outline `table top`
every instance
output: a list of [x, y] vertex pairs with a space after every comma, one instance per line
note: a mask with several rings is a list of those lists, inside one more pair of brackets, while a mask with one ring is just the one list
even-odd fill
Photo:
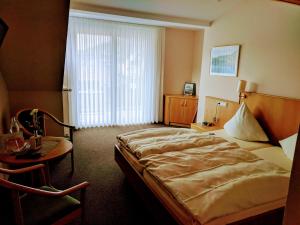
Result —
[[[48, 143], [48, 148], [50, 147], [53, 149], [49, 149], [46, 154], [38, 158], [18, 158], [17, 159], [15, 155], [8, 154], [4, 154], [0, 155], [0, 162], [7, 164], [15, 165], [30, 164], [42, 163], [62, 156], [67, 154], [72, 150], [73, 146], [71, 142], [62, 137], [55, 137], [45, 136], [47, 137], [42, 137], [42, 148], [42, 149], [38, 151], [43, 151], [43, 149], [47, 148], [43, 146], [44, 142], [44, 146]], [[53, 142], [57, 142], [56, 144], [54, 143], [53, 145]]]

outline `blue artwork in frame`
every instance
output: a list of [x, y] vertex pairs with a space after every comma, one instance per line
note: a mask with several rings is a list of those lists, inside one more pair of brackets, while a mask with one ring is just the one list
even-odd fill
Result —
[[232, 46], [228, 46], [216, 47], [212, 48], [211, 53], [210, 74], [210, 75], [227, 76], [237, 77], [238, 68], [239, 52], [240, 46], [238, 45], [234, 45]]

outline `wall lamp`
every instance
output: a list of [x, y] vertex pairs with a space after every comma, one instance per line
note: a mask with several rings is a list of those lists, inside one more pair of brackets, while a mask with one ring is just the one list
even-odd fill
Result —
[[237, 88], [237, 92], [239, 93], [239, 105], [241, 102], [241, 100], [247, 98], [247, 93], [255, 93], [257, 89], [257, 84], [253, 82], [251, 82], [244, 80], [239, 80]]

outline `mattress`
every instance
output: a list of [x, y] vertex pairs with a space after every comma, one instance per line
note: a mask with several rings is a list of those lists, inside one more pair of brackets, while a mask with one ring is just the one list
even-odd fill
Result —
[[[193, 224], [191, 225], [201, 224], [189, 213], [188, 213], [186, 209], [180, 205], [174, 197], [158, 182], [156, 178], [153, 177], [151, 173], [144, 169], [143, 175], [145, 182], [148, 186], [162, 202], [163, 204], [170, 212], [174, 217], [178, 221], [182, 224]], [[220, 225], [230, 223], [241, 220], [245, 218], [257, 215], [285, 206], [286, 198], [283, 198], [264, 204], [231, 214], [212, 220], [204, 225]], [[276, 164], [281, 167], [286, 169], [290, 171], [291, 169], [292, 163], [284, 154], [281, 148], [277, 147], [269, 147], [256, 150], [252, 152], [259, 157]]]
[[[220, 137], [226, 140], [231, 142], [235, 142], [241, 147], [248, 150], [254, 151], [259, 149], [263, 149], [268, 147], [272, 147], [272, 145], [268, 143], [258, 142], [250, 142], [244, 141], [231, 137], [226, 133], [224, 129], [214, 131], [206, 132], [202, 133], [205, 134], [212, 134], [212, 132], [215, 136]], [[145, 167], [141, 164], [136, 156], [131, 152], [122, 144], [120, 144], [119, 149], [125, 154], [123, 154], [128, 161], [137, 171], [141, 173]], [[267, 157], [272, 163], [276, 158], [278, 159], [274, 162], [280, 163], [282, 159], [285, 162], [283, 168], [289, 168], [289, 165], [291, 165], [290, 160], [285, 157], [280, 147], [273, 147], [274, 151], [275, 152], [277, 157], [273, 158], [274, 157], [268, 157], [268, 154], [263, 151], [262, 152], [258, 151], [258, 156], [264, 158], [264, 156]], [[175, 128], [176, 130], [181, 129], [185, 132], [189, 129], [181, 128]], [[191, 133], [194, 130], [190, 130]], [[267, 150], [266, 152], [267, 152], [271, 150]]]

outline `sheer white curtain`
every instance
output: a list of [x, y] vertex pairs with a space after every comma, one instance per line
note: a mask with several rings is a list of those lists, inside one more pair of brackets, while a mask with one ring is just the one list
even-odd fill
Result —
[[72, 89], [69, 100], [69, 112], [70, 122], [79, 128], [100, 126], [119, 125], [127, 125], [157, 122], [161, 119], [162, 91], [162, 64], [164, 41], [164, 29], [155, 27], [129, 24], [93, 19], [74, 17], [70, 17], [67, 43], [64, 86], [68, 88]]

